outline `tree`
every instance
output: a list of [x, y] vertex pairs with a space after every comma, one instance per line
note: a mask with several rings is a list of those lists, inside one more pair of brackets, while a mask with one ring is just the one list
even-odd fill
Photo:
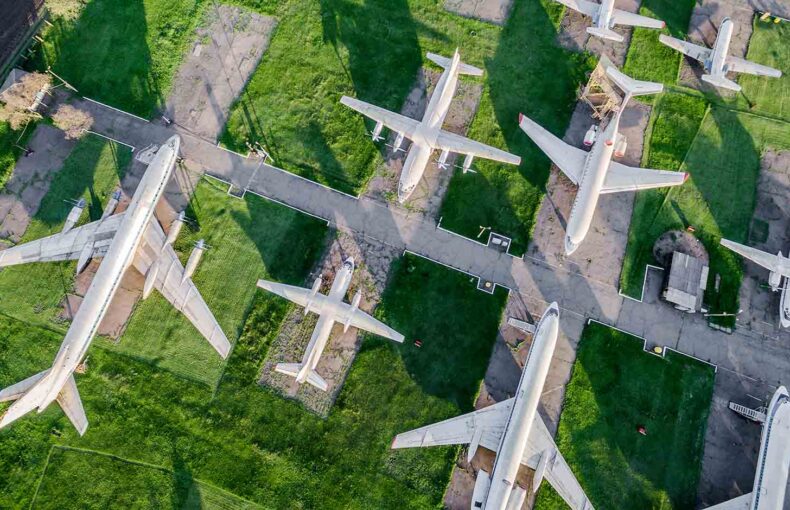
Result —
[[6, 121], [11, 125], [12, 129], [17, 130], [23, 127], [27, 122], [40, 116], [39, 114], [31, 109], [39, 92], [46, 89], [50, 82], [50, 76], [46, 74], [33, 72], [26, 74], [13, 84], [0, 95], [0, 100], [3, 104], [0, 110], [0, 121]]
[[93, 117], [87, 112], [74, 107], [68, 104], [62, 104], [52, 116], [53, 124], [64, 132], [67, 139], [80, 139], [93, 124]]

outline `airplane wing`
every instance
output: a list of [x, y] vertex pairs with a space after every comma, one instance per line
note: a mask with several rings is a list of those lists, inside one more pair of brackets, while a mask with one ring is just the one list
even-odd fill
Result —
[[660, 34], [659, 37], [660, 42], [690, 57], [703, 63], [710, 58], [712, 52], [710, 49], [671, 37], [664, 34]]
[[224, 359], [228, 356], [230, 349], [230, 343], [196, 287], [190, 278], [183, 279], [185, 270], [171, 244], [165, 244], [166, 236], [164, 232], [156, 219], [152, 218], [147, 227], [143, 237], [143, 241], [133, 261], [134, 267], [144, 275], [156, 264], [158, 267], [154, 286], [176, 309], [182, 313], [209, 342]]
[[403, 134], [406, 138], [413, 139], [413, 135], [419, 125], [418, 121], [365, 102], [344, 95], [339, 102], [370, 118], [375, 121], [383, 124], [391, 130]]
[[612, 193], [628, 191], [633, 191], [680, 185], [684, 183], [687, 178], [687, 174], [683, 172], [648, 169], [627, 166], [616, 162], [612, 161], [609, 167], [608, 172], [600, 193]]
[[326, 297], [326, 296], [317, 291], [313, 296], [312, 290], [300, 287], [260, 279], [257, 283], [257, 286], [272, 293], [276, 294], [284, 298], [305, 308], [309, 305], [311, 311], [321, 309], [321, 305]]
[[752, 493], [748, 493], [713, 506], [707, 507], [708, 510], [750, 510], [753, 498]]
[[782, 72], [780, 70], [752, 62], [748, 60], [732, 56], [726, 56], [726, 70], [738, 73], [743, 73], [761, 76], [773, 77], [778, 78], [782, 76]]
[[395, 341], [401, 343], [403, 342], [404, 336], [380, 321], [368, 314], [358, 309], [353, 311], [350, 318], [350, 325], [352, 326]]
[[474, 451], [480, 445], [492, 451], [496, 451], [513, 404], [512, 398], [479, 410], [403, 433], [397, 435], [393, 441], [392, 448], [405, 448], [463, 444], [470, 444], [470, 452]]
[[72, 374], [58, 395], [57, 400], [58, 403], [81, 437], [84, 434], [88, 426], [88, 422], [84, 408], [81, 401], [73, 374]]
[[532, 140], [572, 182], [578, 185], [581, 179], [588, 153], [564, 142], [524, 115], [520, 115], [520, 127]]
[[573, 10], [581, 13], [587, 16], [593, 17], [597, 15], [600, 9], [600, 4], [592, 2], [585, 0], [555, 0]]
[[761, 250], [738, 243], [725, 239], [721, 239], [720, 244], [740, 255], [772, 271], [776, 271], [778, 268], [780, 259], [775, 255], [765, 252]]
[[582, 510], [587, 509], [592, 510], [592, 506], [589, 502], [585, 493], [566, 461], [557, 448], [556, 444], [541, 417], [536, 413], [530, 433], [527, 447], [523, 454], [521, 462], [536, 471], [533, 490], [537, 489], [541, 479], [545, 478], [568, 505], [572, 509]]
[[439, 134], [436, 141], [436, 148], [442, 150], [469, 155], [495, 161], [516, 165], [520, 164], [521, 158], [504, 151], [447, 131], [440, 130]]
[[125, 215], [121, 213], [74, 228], [64, 233], [59, 233], [12, 247], [0, 252], [0, 267], [6, 267], [21, 264], [36, 262], [48, 262], [80, 259], [83, 255], [88, 259], [94, 257], [103, 256], [109, 248], [114, 235]]
[[622, 10], [615, 8], [612, 14], [612, 19], [615, 24], [619, 25], [634, 26], [650, 28], [661, 29], [665, 27], [665, 22], [657, 19]]

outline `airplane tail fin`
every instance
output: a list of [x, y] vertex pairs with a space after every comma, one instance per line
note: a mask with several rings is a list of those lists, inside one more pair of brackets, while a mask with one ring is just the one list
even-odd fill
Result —
[[328, 383], [314, 371], [306, 367], [300, 363], [280, 363], [275, 366], [275, 371], [296, 378], [299, 383], [306, 382], [314, 386], [323, 391], [327, 391], [328, 387]]
[[604, 39], [611, 40], [616, 42], [620, 42], [624, 41], [624, 37], [610, 29], [598, 27], [588, 27], [586, 30], [588, 34], [595, 36], [600, 37]]
[[[449, 69], [452, 64], [452, 59], [428, 52], [426, 56], [427, 58], [444, 69]], [[484, 75], [484, 71], [476, 67], [460, 62], [459, 65], [459, 74], [465, 75], [480, 76]]]
[[737, 92], [741, 91], [741, 86], [735, 82], [726, 78], [723, 76], [717, 76], [706, 74], [701, 76], [702, 81], [703, 81], [717, 87], [723, 88]]
[[607, 76], [628, 96], [636, 96], [659, 93], [663, 91], [663, 84], [636, 80], [624, 74], [613, 66], [611, 66], [606, 69]]
[[[7, 401], [15, 401], [0, 418], [0, 428], [3, 428], [37, 408], [41, 411], [49, 404], [45, 400], [50, 389], [47, 384], [41, 384], [47, 377], [49, 371], [48, 369], [0, 391], [0, 402]], [[79, 434], [83, 435], [87, 429], [88, 423], [83, 406], [78, 393], [73, 374], [59, 393], [56, 400]]]

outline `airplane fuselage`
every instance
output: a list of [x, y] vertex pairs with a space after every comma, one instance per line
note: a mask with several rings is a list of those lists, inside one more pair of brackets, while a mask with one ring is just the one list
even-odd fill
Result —
[[584, 239], [589, 230], [613, 155], [617, 140], [620, 118], [622, 111], [619, 111], [609, 124], [603, 134], [597, 138], [585, 162], [584, 169], [578, 185], [578, 191], [572, 207], [567, 226], [565, 241], [565, 251], [568, 256], [575, 251]]
[[734, 29], [734, 24], [729, 18], [725, 18], [720, 27], [716, 40], [712, 49], [709, 61], [705, 63], [706, 72], [716, 76], [722, 76], [726, 74], [726, 60], [729, 53], [729, 49]]
[[314, 332], [304, 354], [302, 364], [302, 374], [296, 379], [300, 382], [304, 382], [308, 374], [316, 369], [327, 343], [335, 322], [342, 318], [343, 308], [343, 299], [350, 285], [355, 267], [352, 259], [347, 259], [336, 275], [326, 299], [320, 309], [310, 308], [320, 315], [318, 322], [315, 327]]
[[443, 72], [430, 99], [420, 124], [414, 133], [411, 146], [403, 166], [398, 189], [398, 199], [402, 203], [410, 196], [421, 179], [429, 162], [441, 129], [449, 110], [458, 83], [459, 73], [460, 56], [456, 52], [450, 67]]
[[39, 406], [40, 412], [54, 401], [63, 387], [82, 361], [114, 296], [120, 285], [123, 275], [131, 263], [156, 206], [170, 178], [177, 157], [180, 143], [178, 137], [173, 137], [159, 151], [143, 177], [136, 190], [119, 228], [116, 233], [68, 330], [50, 371], [46, 378], [49, 385], [48, 392]]
[[612, 20], [612, 16], [614, 9], [614, 0], [602, 0], [599, 11], [597, 16], [594, 20], [594, 22], [598, 27], [606, 29], [611, 29], [613, 26]]
[[774, 395], [768, 408], [762, 434], [761, 443], [752, 495], [750, 510], [781, 510], [784, 505], [784, 499], [790, 468], [790, 397], [784, 387], [780, 387]]
[[516, 479], [526, 447], [555, 347], [559, 330], [559, 311], [556, 302], [545, 312], [538, 325], [530, 351], [517, 389], [513, 406], [502, 436], [491, 477], [490, 488], [483, 508], [487, 510], [503, 510], [507, 507], [515, 486]]

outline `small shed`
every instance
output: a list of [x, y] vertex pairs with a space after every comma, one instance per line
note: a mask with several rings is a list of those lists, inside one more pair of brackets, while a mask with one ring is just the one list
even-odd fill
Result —
[[664, 299], [672, 304], [679, 310], [690, 313], [694, 313], [701, 310], [709, 272], [709, 268], [704, 261], [681, 252], [675, 251], [672, 258], [669, 274], [663, 294]]

